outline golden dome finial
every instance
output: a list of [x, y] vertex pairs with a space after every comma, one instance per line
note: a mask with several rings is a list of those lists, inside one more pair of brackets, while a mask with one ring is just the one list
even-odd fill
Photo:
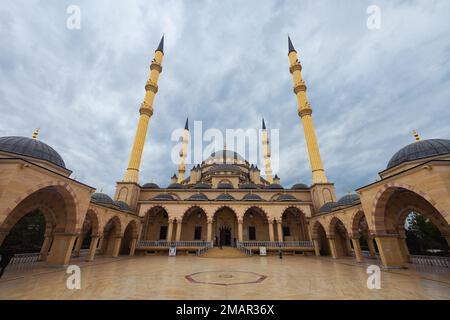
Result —
[[419, 135], [416, 130], [411, 131], [413, 132], [413, 135], [417, 143], [418, 142], [421, 140], [421, 139]]
[[37, 139], [39, 132], [40, 128], [37, 128], [34, 132], [32, 136], [32, 139]]

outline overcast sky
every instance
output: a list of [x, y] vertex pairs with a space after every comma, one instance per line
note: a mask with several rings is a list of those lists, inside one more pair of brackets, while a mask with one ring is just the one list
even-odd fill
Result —
[[[450, 1], [360, 1], [75, 1], [29, 1], [5, 1], [0, 8], [0, 136], [20, 135], [30, 137], [37, 126], [41, 128], [40, 138], [59, 152], [77, 179], [113, 196], [116, 182], [122, 179], [128, 162], [151, 60], [161, 37], [165, 33], [165, 57], [141, 166], [140, 183], [153, 181], [165, 187], [178, 166], [171, 161], [171, 151], [175, 144], [170, 138], [173, 130], [183, 127], [186, 117], [203, 122], [203, 129], [259, 128], [264, 116], [268, 129], [280, 129], [279, 175], [284, 186], [289, 187], [296, 182], [311, 183], [311, 177], [306, 145], [294, 95], [287, 53], [287, 33], [291, 36], [302, 64], [321, 154], [329, 180], [335, 183], [338, 196], [374, 181], [389, 159], [398, 149], [414, 141], [411, 130], [416, 129], [423, 138], [450, 138], [450, 26], [449, 20]], [[367, 6], [376, 4], [381, 10], [381, 30], [367, 29]], [[81, 30], [66, 28], [68, 5], [78, 5], [81, 10]]]

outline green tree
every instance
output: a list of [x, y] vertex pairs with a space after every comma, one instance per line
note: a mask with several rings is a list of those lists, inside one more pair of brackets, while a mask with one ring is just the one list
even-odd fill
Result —
[[[407, 244], [412, 254], [426, 254], [449, 255], [449, 249], [445, 238], [443, 238], [438, 228], [427, 218], [423, 215], [415, 212], [413, 212], [407, 217], [406, 226]], [[441, 252], [434, 253], [427, 250], [440, 250]]]
[[11, 230], [1, 246], [0, 251], [5, 250], [11, 250], [15, 253], [28, 253], [39, 252], [44, 239], [45, 229], [45, 218], [39, 210], [34, 210], [20, 219]]

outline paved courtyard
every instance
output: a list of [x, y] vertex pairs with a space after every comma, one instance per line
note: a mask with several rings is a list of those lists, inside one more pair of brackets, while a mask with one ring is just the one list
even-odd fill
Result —
[[366, 285], [367, 277], [365, 265], [357, 265], [352, 258], [336, 260], [312, 257], [285, 257], [281, 260], [274, 256], [225, 259], [216, 259], [185, 256], [174, 257], [158, 256], [144, 256], [140, 257], [112, 259], [98, 257], [94, 264], [81, 263], [81, 290], [69, 290], [66, 286], [67, 275], [62, 268], [39, 268], [23, 276], [10, 274], [0, 281], [0, 299], [450, 299], [450, 270], [403, 270], [381, 271], [381, 290], [369, 290]]

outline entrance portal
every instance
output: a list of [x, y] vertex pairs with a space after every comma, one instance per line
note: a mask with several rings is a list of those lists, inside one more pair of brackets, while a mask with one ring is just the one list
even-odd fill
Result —
[[231, 240], [231, 228], [227, 226], [222, 226], [219, 228], [220, 236], [220, 244], [223, 246], [230, 246], [232, 245]]

